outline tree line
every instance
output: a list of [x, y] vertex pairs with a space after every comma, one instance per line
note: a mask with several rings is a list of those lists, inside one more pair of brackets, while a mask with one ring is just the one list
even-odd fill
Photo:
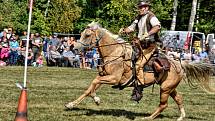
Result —
[[[89, 23], [93, 21], [98, 21], [102, 26], [115, 33], [122, 27], [128, 26], [135, 18], [137, 15], [137, 9], [136, 5], [139, 0], [34, 0], [31, 29], [32, 32], [38, 32], [42, 34], [52, 34], [53, 32], [70, 33], [80, 33], [85, 27]], [[152, 6], [151, 8], [161, 22], [163, 30], [174, 30], [187, 31], [188, 29], [194, 31], [198, 31], [206, 33], [215, 33], [215, 15], [214, 11], [215, 7], [215, 0], [150, 0]], [[0, 0], [0, 29], [2, 30], [8, 27], [13, 27], [17, 34], [27, 30], [29, 6], [29, 0]], [[173, 26], [175, 23], [175, 27]]]

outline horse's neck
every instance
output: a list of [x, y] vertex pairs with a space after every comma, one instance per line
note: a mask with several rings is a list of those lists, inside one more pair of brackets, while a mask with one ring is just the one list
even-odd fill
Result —
[[116, 55], [117, 53], [116, 51], [121, 50], [119, 49], [120, 45], [116, 43], [118, 42], [117, 41], [107, 33], [105, 33], [103, 37], [101, 39], [99, 43], [99, 47], [100, 55], [103, 57], [114, 56], [118, 56]]

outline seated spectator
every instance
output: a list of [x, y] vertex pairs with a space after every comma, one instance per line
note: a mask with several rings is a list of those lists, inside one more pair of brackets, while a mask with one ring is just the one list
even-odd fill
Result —
[[70, 48], [70, 50], [73, 50], [74, 48], [74, 44], [76, 43], [76, 39], [73, 37], [69, 37], [71, 38], [68, 38], [67, 44]]
[[79, 56], [74, 54], [70, 49], [70, 47], [66, 47], [66, 48], [63, 53], [63, 57], [67, 59], [68, 59], [69, 62], [72, 67], [76, 67], [75, 66], [75, 62], [77, 65], [76, 66], [78, 66], [79, 68], [80, 62], [80, 57]]
[[202, 60], [201, 59], [200, 55], [198, 51], [194, 51], [196, 52], [193, 54], [192, 55], [192, 60], [194, 63], [198, 63]]
[[167, 53], [167, 54], [170, 58], [175, 59], [176, 52], [174, 51], [172, 47], [171, 47]]
[[214, 48], [211, 49], [210, 54], [210, 59], [209, 59], [213, 65], [214, 63], [215, 65], [215, 46], [214, 44]]
[[61, 66], [63, 57], [57, 50], [55, 46], [51, 46], [50, 51], [49, 49], [49, 54], [48, 58], [49, 56], [48, 61], [50, 64], [51, 66], [53, 62], [55, 66], [58, 66], [56, 65]]
[[64, 40], [62, 40], [59, 48], [58, 51], [59, 53], [60, 51], [61, 55], [67, 46], [67, 42]]
[[43, 65], [43, 56], [41, 54], [37, 59], [37, 61], [36, 62], [38, 67], [42, 67]]
[[180, 60], [181, 58], [181, 50], [178, 48], [175, 54], [174, 60], [175, 59], [176, 60]]
[[0, 49], [1, 47], [0, 58], [1, 60], [7, 63], [9, 56], [9, 52], [10, 48], [9, 47], [9, 43], [6, 37], [4, 36], [3, 36], [0, 42]]
[[200, 58], [202, 62], [208, 62], [209, 58], [208, 60], [208, 54], [204, 48], [203, 50], [200, 54]]
[[182, 53], [183, 57], [182, 60], [183, 60], [188, 63], [192, 62], [191, 61], [191, 57], [192, 57], [190, 52], [188, 48], [187, 50], [184, 50], [186, 51]]
[[[32, 49], [29, 49], [28, 52], [27, 61], [27, 65], [30, 66], [32, 65], [33, 55]], [[20, 57], [18, 58], [24, 59], [22, 61], [24, 66], [24, 64], [26, 55], [26, 51], [25, 50], [21, 50], [20, 53]]]

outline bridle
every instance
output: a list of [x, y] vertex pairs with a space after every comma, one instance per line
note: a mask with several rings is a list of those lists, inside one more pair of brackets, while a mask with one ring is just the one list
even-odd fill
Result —
[[[94, 47], [98, 47], [99, 45], [99, 43], [103, 37], [105, 33], [104, 31], [99, 32], [99, 35], [96, 34], [95, 30], [96, 32], [97, 28], [96, 29], [92, 28], [88, 27], [90, 28], [86, 28], [85, 31], [87, 30], [94, 31], [95, 33], [96, 40], [94, 43], [92, 37], [87, 39], [84, 39], [85, 42], [88, 41], [90, 41], [90, 43], [88, 44], [84, 43], [84, 42], [80, 42], [79, 40], [78, 44], [79, 43], [85, 47], [88, 48], [93, 48], [93, 44], [94, 45], [96, 45]], [[86, 33], [84, 33], [85, 35], [83, 36], [86, 36]]]

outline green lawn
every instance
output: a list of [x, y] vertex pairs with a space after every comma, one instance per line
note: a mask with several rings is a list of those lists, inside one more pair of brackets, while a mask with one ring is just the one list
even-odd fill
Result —
[[[77, 98], [88, 86], [92, 79], [96, 76], [97, 72], [92, 70], [77, 69], [69, 68], [44, 67], [40, 68], [34, 68], [30, 67], [28, 70], [28, 117], [29, 121], [128, 121], [132, 120], [139, 121], [144, 116], [149, 116], [159, 103], [159, 86], [155, 85], [154, 93], [151, 87], [146, 88], [144, 92], [144, 97], [139, 104], [130, 100], [130, 97], [132, 88], [127, 88], [121, 91], [114, 89], [107, 85], [102, 86], [97, 92], [98, 96], [100, 96], [102, 102], [99, 106], [95, 105], [91, 98], [86, 98], [78, 107], [73, 110], [67, 110], [64, 108], [64, 104]], [[15, 85], [15, 83], [24, 81], [23, 80], [24, 67], [0, 67], [0, 121], [13, 121], [15, 116], [20, 90]], [[183, 94], [186, 114], [186, 121], [215, 121], [215, 95], [207, 94], [199, 88], [195, 89], [191, 88], [183, 82], [178, 87], [178, 91]], [[157, 118], [154, 120], [161, 121], [169, 121], [176, 120], [179, 116], [177, 106], [172, 99], [169, 99], [169, 107]]]

